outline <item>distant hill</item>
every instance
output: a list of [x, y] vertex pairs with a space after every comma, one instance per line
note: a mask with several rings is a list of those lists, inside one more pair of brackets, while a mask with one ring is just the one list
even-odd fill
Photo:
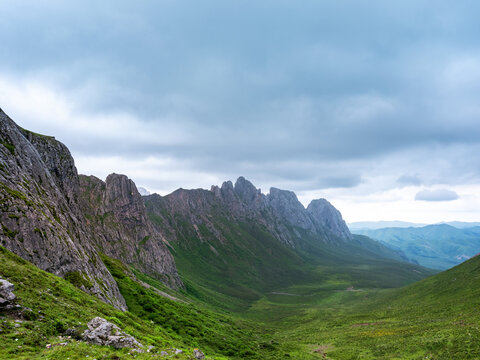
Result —
[[435, 269], [447, 269], [456, 265], [466, 260], [480, 252], [480, 227], [458, 228], [445, 224], [437, 224], [416, 228], [412, 227], [406, 228], [397, 227], [378, 229], [360, 229], [354, 230], [355, 233], [368, 236], [383, 243], [391, 248], [403, 251], [408, 258], [415, 261], [420, 265]]
[[351, 232], [352, 231], [363, 229], [376, 229], [396, 227], [398, 228], [417, 227], [422, 227], [428, 225], [426, 224], [414, 223], [402, 221], [365, 221], [363, 222], [353, 222], [347, 224]]
[[447, 224], [449, 225], [460, 229], [467, 228], [475, 227], [480, 226], [480, 222], [466, 222], [456, 221], [453, 221], [449, 222], [443, 222], [440, 224]]

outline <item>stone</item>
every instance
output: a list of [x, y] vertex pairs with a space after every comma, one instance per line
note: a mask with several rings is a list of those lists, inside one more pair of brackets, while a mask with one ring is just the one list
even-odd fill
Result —
[[0, 279], [0, 307], [4, 307], [11, 306], [15, 300], [17, 296], [13, 293], [14, 289], [14, 285], [8, 281], [3, 279]]
[[194, 358], [198, 360], [205, 359], [205, 355], [198, 349], [194, 349], [193, 354]]
[[137, 349], [143, 347], [135, 338], [125, 333], [117, 326], [100, 317], [96, 317], [87, 324], [88, 328], [82, 335], [83, 340], [92, 344], [111, 346], [117, 349], [122, 348], [132, 348]]

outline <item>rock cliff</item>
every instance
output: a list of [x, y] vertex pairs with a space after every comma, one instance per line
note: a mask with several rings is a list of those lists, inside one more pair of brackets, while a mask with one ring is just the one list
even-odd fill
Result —
[[63, 277], [76, 278], [78, 286], [120, 309], [126, 309], [125, 302], [119, 291], [116, 283], [98, 255], [77, 202], [79, 194], [79, 182], [73, 159], [65, 146], [54, 138], [32, 133], [17, 126], [4, 112], [0, 110], [0, 221], [1, 225], [0, 244], [42, 269]]
[[81, 207], [85, 214], [95, 242], [102, 252], [111, 257], [122, 260], [126, 264], [132, 265], [142, 272], [160, 280], [168, 286], [175, 289], [182, 287], [183, 285], [177, 273], [174, 260], [166, 246], [162, 234], [155, 229], [148, 218], [144, 203], [133, 181], [129, 179], [124, 175], [112, 174], [107, 177], [105, 182], [93, 176], [80, 176]]

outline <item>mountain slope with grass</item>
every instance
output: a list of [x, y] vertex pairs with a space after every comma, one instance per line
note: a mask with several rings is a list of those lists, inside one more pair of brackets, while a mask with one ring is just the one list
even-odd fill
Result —
[[363, 288], [356, 291], [341, 291], [313, 284], [308, 287], [293, 287], [284, 291], [292, 296], [273, 294], [257, 302], [250, 310], [250, 317], [268, 319], [269, 323], [277, 329], [275, 340], [280, 341], [288, 339], [302, 348], [301, 352], [293, 352], [294, 357], [306, 359], [316, 359], [320, 357], [332, 359], [478, 359], [480, 355], [480, 314], [478, 310], [480, 303], [480, 257], [475, 257], [451, 269], [400, 289], [383, 290]]
[[199, 299], [230, 310], [243, 310], [267, 293], [296, 284], [329, 281], [333, 278], [341, 278], [355, 286], [361, 284], [376, 287], [391, 287], [404, 285], [434, 273], [415, 264], [407, 264], [404, 255], [366, 237], [351, 235], [338, 210], [325, 200], [315, 200], [306, 210], [292, 192], [272, 188], [268, 195], [264, 195], [247, 180], [240, 177], [234, 185], [227, 181], [220, 187], [213, 186], [210, 191], [201, 189], [191, 190], [180, 189], [169, 195], [162, 197], [156, 194], [143, 197], [150, 218], [169, 243], [180, 274], [188, 289]]
[[[163, 350], [172, 356], [174, 348], [182, 350], [183, 354], [174, 355], [176, 359], [192, 359], [193, 348], [200, 348], [210, 359], [241, 358], [262, 359], [277, 359], [285, 355], [282, 346], [271, 343], [271, 332], [250, 321], [246, 321], [193, 304], [180, 294], [184, 301], [173, 301], [159, 294], [156, 288], [138, 280], [131, 269], [117, 260], [102, 256], [103, 260], [115, 278], [130, 310], [123, 312], [78, 289], [67, 281], [54, 275], [43, 271], [0, 246], [0, 278], [8, 280], [15, 286], [16, 303], [21, 307], [7, 310], [0, 306], [0, 359], [77, 359], [81, 358], [130, 359], [133, 355], [138, 359], [158, 358]], [[88, 322], [98, 316], [106, 319], [141, 342], [143, 352], [134, 352], [130, 349], [115, 349], [109, 346], [91, 345], [81, 339]], [[169, 290], [152, 278], [144, 277], [144, 279], [164, 290]]]

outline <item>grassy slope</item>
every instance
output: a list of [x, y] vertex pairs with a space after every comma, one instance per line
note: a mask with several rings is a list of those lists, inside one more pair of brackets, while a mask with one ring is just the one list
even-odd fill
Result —
[[319, 287], [293, 287], [284, 291], [300, 296], [276, 295], [272, 294], [260, 300], [250, 309], [249, 316], [270, 321], [277, 327], [276, 340], [281, 341], [285, 339], [304, 347], [300, 352], [292, 351], [292, 356], [304, 359], [324, 357], [333, 359], [480, 359], [480, 314], [478, 310], [480, 305], [480, 258], [474, 258], [450, 270], [431, 277], [404, 288], [393, 290], [331, 291], [334, 285]]
[[[194, 347], [200, 347], [211, 359], [236, 358], [249, 357], [253, 359], [276, 359], [283, 353], [281, 347], [271, 343], [263, 329], [251, 323], [220, 314], [189, 303], [177, 303], [157, 295], [153, 290], [144, 288], [124, 274], [127, 269], [118, 261], [104, 258], [117, 281], [130, 309], [127, 313], [121, 312], [78, 289], [66, 281], [41, 270], [0, 246], [0, 277], [7, 279], [15, 285], [15, 293], [20, 304], [33, 310], [26, 313], [27, 320], [20, 323], [20, 327], [15, 327], [15, 317], [0, 313], [0, 359], [73, 359], [86, 358], [125, 359], [133, 358], [126, 350], [116, 350], [109, 347], [89, 345], [82, 342], [61, 337], [67, 328], [75, 328], [79, 334], [86, 328], [86, 323], [96, 316], [104, 317], [138, 339], [142, 344], [155, 346], [154, 353], [174, 347], [185, 350], [186, 354], [177, 356], [178, 359], [188, 359]], [[151, 359], [153, 354], [136, 354], [136, 359]], [[66, 341], [70, 344], [46, 349], [46, 344], [57, 344]]]

